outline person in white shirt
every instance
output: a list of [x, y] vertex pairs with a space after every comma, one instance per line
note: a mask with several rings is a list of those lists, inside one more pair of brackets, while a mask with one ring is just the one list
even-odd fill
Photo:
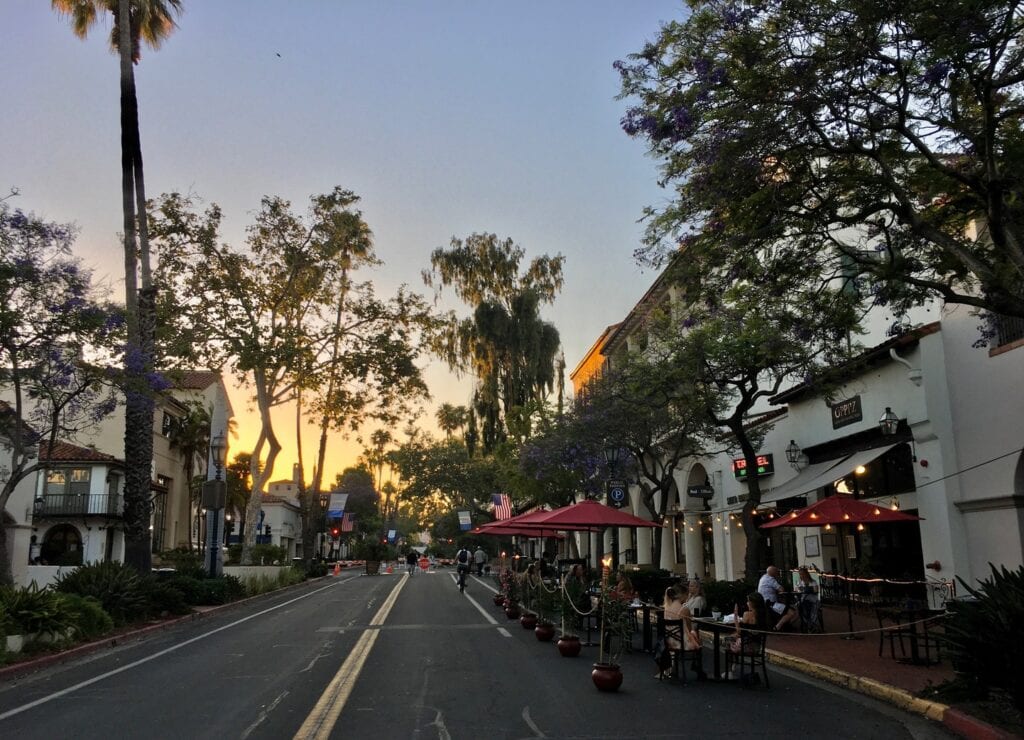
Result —
[[779, 570], [773, 565], [769, 565], [765, 574], [760, 578], [757, 589], [758, 593], [762, 596], [768, 609], [779, 616], [774, 628], [777, 632], [783, 630], [799, 616], [796, 611], [785, 603], [785, 590], [778, 580]]
[[479, 545], [474, 553], [474, 561], [476, 566], [478, 578], [483, 576], [484, 565], [487, 559], [487, 554]]

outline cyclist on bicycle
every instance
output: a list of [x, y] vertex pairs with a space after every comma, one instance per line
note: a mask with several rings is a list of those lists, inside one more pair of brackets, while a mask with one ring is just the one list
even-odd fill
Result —
[[470, 569], [470, 564], [473, 556], [464, 544], [456, 555], [456, 562], [458, 577], [458, 583], [460, 592], [465, 591], [465, 586], [466, 576]]

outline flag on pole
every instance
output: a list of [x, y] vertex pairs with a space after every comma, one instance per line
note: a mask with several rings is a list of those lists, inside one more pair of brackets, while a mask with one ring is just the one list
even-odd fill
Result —
[[345, 513], [341, 521], [340, 530], [342, 532], [353, 532], [355, 513]]
[[494, 506], [494, 511], [496, 519], [501, 520], [507, 519], [512, 517], [511, 503], [508, 494], [493, 494], [492, 499]]
[[469, 511], [459, 511], [458, 516], [461, 530], [466, 531], [472, 529], [472, 525], [471, 516]]

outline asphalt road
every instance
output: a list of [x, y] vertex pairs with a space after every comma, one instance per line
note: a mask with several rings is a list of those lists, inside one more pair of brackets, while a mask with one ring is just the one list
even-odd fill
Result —
[[623, 656], [624, 685], [616, 695], [597, 692], [589, 675], [597, 648], [586, 648], [578, 659], [561, 658], [553, 644], [541, 643], [493, 605], [491, 583], [471, 579], [465, 595], [459, 595], [450, 571], [370, 577], [353, 575], [321, 580], [152, 634], [147, 638], [0, 685], [0, 738], [413, 738], [417, 740], [543, 738], [675, 738], [748, 736], [772, 738], [949, 738], [944, 728], [870, 700], [779, 671], [771, 671], [771, 689], [744, 690], [734, 683], [692, 682], [688, 685], [656, 681], [652, 658], [639, 652]]

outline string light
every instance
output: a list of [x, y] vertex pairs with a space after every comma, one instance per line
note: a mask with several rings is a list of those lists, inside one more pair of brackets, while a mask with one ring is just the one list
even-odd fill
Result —
[[862, 465], [858, 465], [854, 472], [857, 475], [864, 475], [866, 472], [866, 467]]
[[859, 531], [863, 531], [865, 530], [865, 526], [863, 523], [859, 523], [861, 524], [858, 524], [857, 529]]
[[826, 524], [824, 528], [826, 531], [830, 531], [831, 530], [831, 526], [830, 524]]

